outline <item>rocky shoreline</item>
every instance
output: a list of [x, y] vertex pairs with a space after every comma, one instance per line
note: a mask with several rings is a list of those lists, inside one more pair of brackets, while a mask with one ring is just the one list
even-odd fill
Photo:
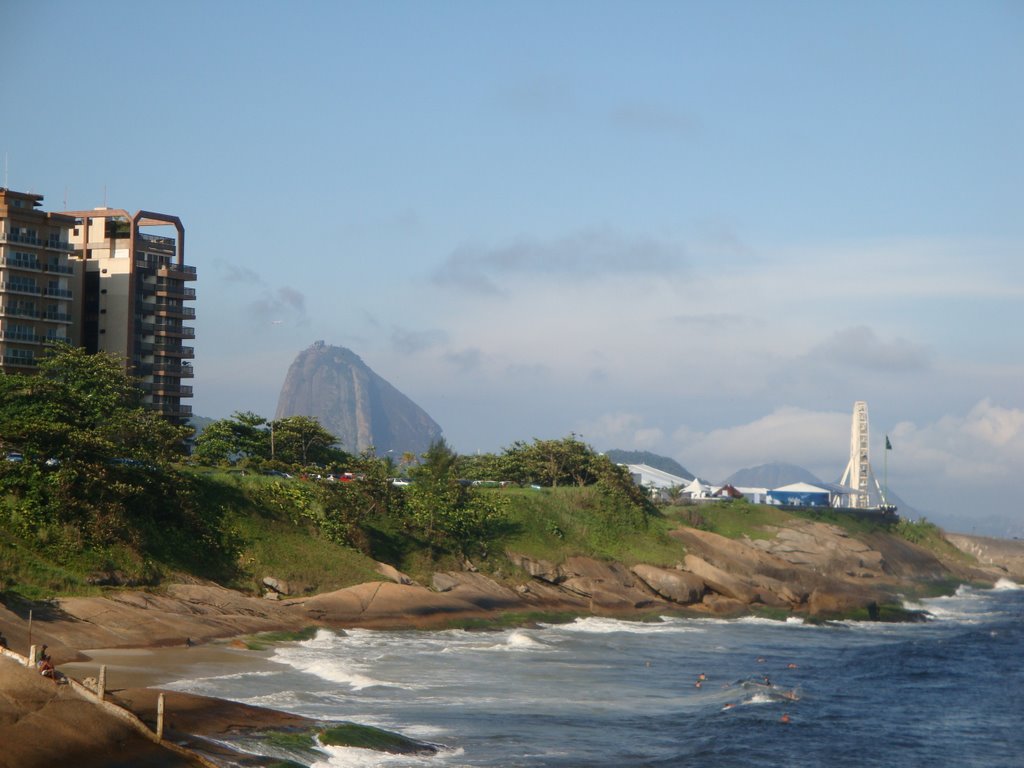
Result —
[[[991, 584], [1002, 578], [1024, 581], [1024, 542], [950, 537], [960, 548], [946, 557], [882, 532], [853, 537], [838, 527], [819, 522], [797, 521], [765, 532], [763, 539], [734, 540], [688, 527], [672, 534], [686, 547], [684, 559], [671, 568], [640, 564], [631, 567], [577, 556], [557, 564], [509, 552], [517, 577], [493, 578], [472, 570], [433, 574], [431, 587], [418, 584], [388, 566], [381, 566], [382, 580], [319, 595], [294, 597], [278, 582], [267, 599], [243, 595], [210, 583], [173, 584], [155, 592], [118, 592], [101, 597], [56, 599], [45, 604], [0, 606], [0, 629], [11, 648], [27, 654], [29, 641], [28, 608], [32, 607], [32, 644], [46, 643], [57, 665], [88, 660], [82, 649], [181, 646], [277, 630], [298, 630], [305, 627], [406, 629], [448, 627], [470, 622], [524, 621], [541, 614], [640, 616], [667, 613], [726, 616], [760, 612], [825, 619], [849, 616], [880, 618], [879, 607], [899, 604], [902, 595], [932, 592], [963, 582]], [[0, 765], [50, 765], [51, 745], [25, 746], [25, 723], [42, 717], [52, 723], [74, 708], [79, 721], [91, 720], [87, 709], [55, 706], [47, 697], [70, 696], [32, 671], [4, 659], [0, 667], [0, 741], [23, 744], [15, 762], [10, 754], [0, 757]], [[180, 742], [197, 733], [219, 733], [242, 722], [280, 728], [300, 725], [290, 714], [241, 712], [238, 705], [175, 693], [170, 710], [176, 713], [172, 728]], [[75, 764], [102, 766], [126, 750], [147, 750], [108, 725], [90, 726], [95, 742], [90, 749], [80, 744], [82, 728], [73, 728], [66, 749], [92, 756]], [[154, 720], [156, 692], [143, 687], [114, 691], [115, 698], [144, 721]], [[169, 752], [166, 765], [194, 765]]]

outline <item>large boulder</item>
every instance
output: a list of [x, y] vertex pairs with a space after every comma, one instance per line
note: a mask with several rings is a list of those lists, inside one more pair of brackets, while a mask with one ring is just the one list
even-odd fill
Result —
[[864, 541], [853, 537], [837, 526], [818, 522], [794, 520], [785, 526], [772, 529], [774, 537], [752, 541], [752, 546], [790, 564], [832, 576], [862, 578], [871, 578], [881, 576], [885, 573], [885, 563], [882, 554]]
[[382, 576], [390, 581], [398, 584], [411, 585], [415, 584], [414, 580], [391, 565], [383, 562], [377, 562], [375, 570]]
[[852, 584], [845, 584], [834, 582], [826, 587], [815, 589], [811, 594], [807, 602], [807, 608], [809, 615], [823, 618], [847, 616], [856, 610], [867, 609], [873, 605], [877, 607], [880, 603], [888, 602], [892, 597], [876, 590]]
[[692, 554], [686, 554], [684, 561], [684, 568], [698, 577], [714, 592], [748, 605], [758, 600], [758, 592], [746, 581], [709, 563], [700, 557]]
[[432, 586], [435, 591], [445, 593], [485, 610], [518, 606], [521, 601], [521, 596], [513, 590], [499, 584], [487, 576], [478, 572], [451, 571], [447, 572], [437, 572], [432, 575]]
[[633, 573], [658, 595], [673, 602], [683, 604], [691, 604], [700, 602], [706, 589], [703, 580], [695, 574], [675, 569], [666, 569], [644, 564], [638, 564], [631, 569]]
[[506, 553], [508, 558], [513, 564], [527, 572], [532, 577], [556, 585], [563, 576], [557, 564], [543, 559], [536, 559], [520, 553], [510, 551]]
[[755, 575], [762, 575], [781, 581], [788, 582], [795, 577], [793, 564], [765, 550], [759, 542], [752, 542], [748, 539], [735, 540], [713, 533], [691, 528], [681, 528], [673, 531], [672, 536], [684, 544], [688, 552], [698, 556], [709, 563], [736, 576], [747, 579]]
[[608, 563], [585, 557], [571, 557], [557, 568], [560, 574], [559, 587], [589, 600], [592, 608], [596, 610], [617, 611], [633, 608], [641, 608], [655, 604], [656, 599], [634, 575], [626, 567], [619, 563]]

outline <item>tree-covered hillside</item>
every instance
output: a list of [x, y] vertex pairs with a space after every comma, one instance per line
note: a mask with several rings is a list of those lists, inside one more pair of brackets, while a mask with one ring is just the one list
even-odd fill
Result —
[[33, 596], [89, 591], [107, 585], [153, 585], [188, 574], [252, 591], [268, 573], [313, 589], [326, 589], [373, 578], [375, 560], [426, 575], [437, 566], [460, 567], [469, 560], [486, 569], [508, 569], [502, 555], [508, 545], [528, 550], [566, 549], [621, 556], [638, 536], [645, 537], [658, 513], [625, 472], [576, 438], [516, 443], [500, 454], [459, 457], [441, 440], [420, 456], [378, 458], [370, 451], [355, 457], [336, 448], [332, 437], [314, 420], [298, 416], [272, 421], [247, 412], [210, 423], [196, 440], [193, 456], [185, 455], [187, 429], [172, 426], [141, 406], [141, 394], [114, 358], [58, 347], [34, 376], [0, 376], [0, 443], [5, 458], [0, 467], [0, 591]]

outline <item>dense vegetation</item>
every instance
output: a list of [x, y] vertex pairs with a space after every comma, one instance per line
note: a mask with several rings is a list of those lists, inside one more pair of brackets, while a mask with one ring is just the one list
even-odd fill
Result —
[[422, 577], [437, 567], [461, 567], [468, 561], [495, 574], [509, 567], [502, 555], [507, 547], [559, 556], [582, 553], [628, 558], [631, 546], [648, 549], [663, 531], [657, 511], [624, 471], [574, 437], [515, 444], [498, 455], [462, 457], [440, 440], [421, 456], [404, 455], [399, 462], [371, 454], [352, 456], [333, 447], [333, 438], [313, 419], [298, 417], [269, 421], [248, 412], [210, 423], [195, 440], [191, 456], [185, 449], [190, 430], [172, 426], [141, 406], [141, 394], [114, 358], [59, 346], [41, 365], [38, 376], [0, 375], [0, 489], [0, 590], [32, 597], [94, 591], [106, 585], [154, 585], [185, 573], [236, 587], [255, 591], [262, 577], [270, 574], [309, 589], [326, 589], [375, 578], [374, 560], [383, 560]]
[[[154, 586], [185, 574], [256, 592], [264, 575], [288, 581], [294, 590], [322, 591], [378, 578], [375, 561], [384, 561], [427, 583], [433, 570], [472, 566], [499, 578], [521, 578], [504, 554], [509, 550], [557, 562], [577, 554], [634, 563], [676, 564], [684, 553], [667, 531], [683, 523], [731, 536], [750, 535], [792, 513], [735, 500], [707, 506], [654, 505], [623, 469], [576, 438], [517, 442], [497, 454], [458, 456], [442, 439], [420, 456], [353, 456], [335, 448], [333, 438], [313, 419], [298, 417], [269, 421], [247, 411], [208, 424], [187, 452], [190, 430], [172, 426], [141, 406], [141, 393], [113, 358], [59, 346], [41, 363], [38, 376], [0, 375], [0, 458], [0, 527], [0, 592], [33, 598], [100, 591], [104, 586]], [[926, 525], [906, 524], [902, 534], [931, 544], [937, 533]], [[835, 515], [837, 525], [866, 525]]]

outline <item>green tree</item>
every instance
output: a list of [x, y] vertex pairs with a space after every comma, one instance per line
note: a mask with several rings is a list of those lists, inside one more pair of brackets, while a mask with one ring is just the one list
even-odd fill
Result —
[[535, 440], [531, 445], [518, 441], [505, 451], [507, 473], [520, 483], [530, 483], [553, 487], [570, 484], [581, 486], [594, 483], [599, 479], [598, 456], [590, 447], [578, 439], [574, 433], [559, 440]]
[[0, 466], [0, 493], [16, 528], [27, 534], [46, 529], [57, 530], [66, 547], [136, 540], [139, 532], [132, 518], [153, 517], [168, 496], [164, 476], [170, 461], [179, 455], [190, 429], [174, 425], [142, 406], [142, 394], [114, 357], [104, 354], [90, 355], [80, 348], [55, 346], [39, 364], [38, 376], [0, 375], [0, 441], [6, 449], [22, 451], [25, 462]]
[[310, 464], [328, 464], [348, 456], [334, 446], [338, 441], [332, 434], [322, 427], [317, 419], [304, 416], [289, 416], [270, 423], [273, 442], [273, 458], [286, 463], [306, 466]]
[[407, 489], [406, 504], [412, 521], [422, 533], [432, 548], [440, 548], [466, 555], [486, 548], [486, 541], [506, 517], [504, 497], [482, 494], [460, 479], [457, 473], [458, 457], [442, 438], [434, 442], [422, 456], [422, 462], [410, 472], [414, 483]]
[[247, 412], [235, 412], [229, 419], [222, 419], [209, 424], [195, 440], [194, 456], [200, 461], [207, 464], [226, 463], [248, 458], [267, 459], [271, 454], [271, 436], [267, 420], [257, 414]]
[[142, 405], [142, 393], [133, 380], [126, 376], [119, 361], [108, 354], [89, 354], [80, 348], [58, 345], [39, 363], [37, 376], [11, 375], [0, 377], [0, 439], [8, 450], [12, 448], [42, 460], [53, 458], [63, 464], [75, 462], [93, 465], [108, 464], [116, 458], [154, 464], [163, 463], [181, 453], [189, 428], [177, 427]]

